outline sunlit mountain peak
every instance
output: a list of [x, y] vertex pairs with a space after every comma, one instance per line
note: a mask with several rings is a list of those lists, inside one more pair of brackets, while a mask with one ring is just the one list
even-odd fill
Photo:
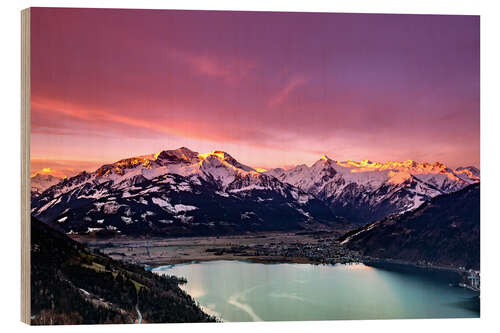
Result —
[[225, 157], [231, 157], [230, 155], [223, 151], [218, 150], [214, 150], [214, 151], [208, 153], [198, 154], [198, 157], [202, 159], [205, 159], [209, 157], [210, 156], [214, 156], [218, 158], [223, 160], [227, 158]]

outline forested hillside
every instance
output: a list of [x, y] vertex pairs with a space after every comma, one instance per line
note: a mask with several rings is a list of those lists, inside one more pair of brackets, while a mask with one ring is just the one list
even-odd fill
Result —
[[192, 298], [179, 288], [177, 284], [185, 282], [173, 277], [159, 276], [145, 270], [140, 266], [121, 263], [99, 253], [93, 252], [62, 234], [32, 217], [31, 226], [31, 323], [37, 325], [73, 324], [133, 323], [139, 321], [139, 312], [143, 322], [203, 322], [216, 320], [201, 311]]

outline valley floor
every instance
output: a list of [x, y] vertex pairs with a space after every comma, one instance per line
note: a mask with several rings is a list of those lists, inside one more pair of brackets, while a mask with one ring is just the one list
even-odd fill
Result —
[[220, 260], [249, 260], [259, 262], [285, 262], [308, 263], [341, 263], [359, 261], [360, 257], [357, 252], [347, 250], [335, 240], [348, 230], [335, 230], [324, 232], [274, 232], [212, 237], [164, 238], [141, 239], [124, 237], [111, 239], [101, 239], [85, 236], [77, 236], [73, 238], [91, 248], [99, 250], [110, 257], [127, 262], [152, 266], [176, 264], [197, 261]]

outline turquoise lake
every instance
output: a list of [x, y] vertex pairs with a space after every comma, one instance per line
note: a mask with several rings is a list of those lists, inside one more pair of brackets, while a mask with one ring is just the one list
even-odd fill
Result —
[[363, 264], [335, 265], [288, 264], [266, 264], [236, 261], [211, 261], [153, 268], [154, 273], [185, 277], [189, 282], [181, 287], [200, 303], [204, 310], [224, 321], [279, 321], [302, 320], [345, 320], [423, 318], [472, 318], [479, 317], [479, 311], [471, 306], [473, 297], [479, 295], [469, 290], [450, 286], [451, 281], [445, 277], [421, 272], [400, 272], [367, 266]]

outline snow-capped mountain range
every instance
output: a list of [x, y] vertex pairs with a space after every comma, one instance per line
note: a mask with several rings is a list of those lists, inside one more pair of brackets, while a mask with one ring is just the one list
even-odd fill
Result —
[[175, 150], [166, 150], [157, 154], [125, 159], [112, 164], [104, 165], [92, 173], [84, 172], [50, 187], [39, 196], [32, 199], [32, 214], [45, 222], [51, 222], [68, 233], [104, 232], [130, 234], [175, 235], [214, 234], [263, 230], [284, 230], [297, 229], [320, 224], [338, 223], [339, 219], [335, 217], [327, 206], [313, 195], [240, 163], [222, 150], [201, 155], [186, 148], [180, 148]]
[[273, 169], [265, 173], [314, 195], [328, 205], [336, 214], [347, 218], [350, 222], [362, 224], [375, 221], [388, 215], [411, 210], [433, 197], [438, 195], [457, 191], [469, 185], [480, 181], [480, 174], [478, 169], [474, 167], [461, 167], [453, 170], [438, 162], [431, 164], [412, 161], [379, 163], [366, 160], [362, 161], [348, 161], [340, 162], [323, 156], [311, 166], [299, 165], [289, 170]]
[[473, 167], [458, 168], [453, 171], [440, 163], [390, 162], [384, 164], [367, 161], [357, 162], [352, 161], [338, 162], [324, 156], [311, 166], [301, 165], [289, 170], [275, 169], [263, 172], [241, 163], [223, 151], [200, 154], [183, 147], [175, 150], [166, 150], [156, 154], [134, 157], [102, 166], [94, 172], [83, 172], [74, 177], [63, 180], [45, 190], [39, 195], [32, 195], [32, 214], [45, 222], [50, 222], [68, 233], [107, 233], [177, 235], [212, 234], [264, 230], [289, 230], [341, 223], [366, 223], [388, 215], [415, 208], [423, 202], [439, 194], [453, 192], [479, 180], [479, 170]]

